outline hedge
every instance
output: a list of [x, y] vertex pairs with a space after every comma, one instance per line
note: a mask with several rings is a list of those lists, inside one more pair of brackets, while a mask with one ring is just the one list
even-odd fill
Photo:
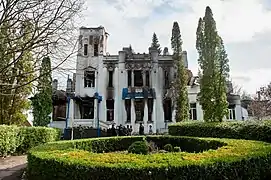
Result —
[[175, 136], [186, 136], [203, 137], [226, 138], [256, 140], [268, 142], [271, 142], [271, 121], [255, 122], [238, 122], [236, 121], [232, 122], [230, 121], [218, 123], [214, 122], [209, 122], [189, 121], [187, 122], [183, 122], [174, 124], [169, 126], [169, 134]]
[[38, 145], [53, 141], [60, 139], [60, 130], [51, 128], [41, 127], [22, 127], [14, 126], [0, 125], [0, 156], [4, 156], [16, 154], [21, 154], [26, 153], [29, 149]]
[[[38, 180], [56, 179], [60, 180], [64, 179], [83, 180], [104, 180], [108, 179], [113, 180], [161, 180], [172, 179], [176, 180], [191, 179], [200, 180], [221, 179], [244, 179], [248, 180], [253, 179], [268, 179], [271, 175], [271, 144], [257, 141], [226, 139], [201, 138], [163, 136], [131, 137], [126, 137], [99, 138], [68, 141], [61, 141], [44, 144], [34, 148], [29, 151], [28, 156], [27, 178], [30, 180], [40, 179]], [[184, 152], [156, 153], [146, 155], [125, 153], [119, 151], [127, 150], [131, 143], [142, 140], [160, 142], [159, 147], [172, 141], [182, 149], [204, 149], [209, 144], [209, 150], [202, 151], [199, 153]], [[96, 153], [106, 151], [108, 153]]]

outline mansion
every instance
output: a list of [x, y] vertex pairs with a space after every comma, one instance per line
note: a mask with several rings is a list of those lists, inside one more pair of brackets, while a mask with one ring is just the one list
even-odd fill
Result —
[[[67, 96], [66, 121], [57, 120], [52, 122], [50, 126], [61, 128], [76, 126], [85, 126], [100, 127], [106, 129], [113, 124], [127, 126], [132, 126], [134, 132], [138, 132], [140, 122], [144, 125], [146, 134], [151, 124], [153, 132], [163, 132], [167, 130], [167, 125], [171, 123], [175, 123], [175, 112], [169, 91], [170, 85], [176, 74], [173, 64], [172, 56], [166, 50], [160, 56], [157, 49], [150, 47], [148, 53], [137, 54], [133, 52], [131, 47], [124, 48], [115, 55], [109, 55], [107, 52], [107, 46], [108, 34], [102, 26], [95, 28], [80, 27], [79, 43], [76, 70], [73, 79], [68, 79], [67, 86]], [[189, 80], [187, 86], [190, 105], [190, 120], [203, 120], [203, 112], [197, 98], [200, 88], [197, 82], [197, 77], [193, 76], [191, 71], [189, 71]], [[241, 106], [240, 96], [229, 93], [228, 97], [229, 107], [229, 119], [235, 119], [240, 120], [244, 119]], [[185, 66], [188, 69], [187, 51], [182, 54]]]

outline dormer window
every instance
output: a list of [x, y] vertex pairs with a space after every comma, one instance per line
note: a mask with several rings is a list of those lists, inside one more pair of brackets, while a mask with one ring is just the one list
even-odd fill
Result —
[[84, 56], [87, 56], [88, 54], [88, 44], [84, 44]]

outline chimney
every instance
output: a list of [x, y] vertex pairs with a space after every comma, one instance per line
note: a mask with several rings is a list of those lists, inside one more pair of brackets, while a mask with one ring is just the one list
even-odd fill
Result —
[[54, 79], [52, 85], [53, 92], [54, 90], [55, 92], [58, 88], [58, 80], [56, 79]]

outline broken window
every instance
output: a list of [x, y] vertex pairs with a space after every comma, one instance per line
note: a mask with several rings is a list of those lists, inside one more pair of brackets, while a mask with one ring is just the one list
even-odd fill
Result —
[[169, 73], [166, 71], [164, 71], [164, 82], [166, 90], [168, 87], [169, 89]]
[[114, 121], [114, 99], [108, 99], [107, 101], [106, 99], [107, 114], [107, 121]]
[[152, 118], [153, 106], [153, 99], [151, 98], [152, 99], [148, 99], [148, 121], [152, 122]]
[[149, 71], [146, 71], [146, 75], [145, 73], [146, 77], [145, 75], [146, 79], [146, 84], [144, 85], [149, 86], [150, 86], [150, 75]]
[[131, 99], [125, 99], [125, 108], [127, 116], [126, 120], [127, 122], [131, 122]]
[[196, 103], [190, 103], [190, 108], [189, 112], [190, 116], [190, 120], [197, 120], [197, 116]]
[[84, 44], [84, 56], [87, 56], [88, 54], [88, 44]]
[[171, 99], [165, 99], [163, 104], [164, 112], [164, 120], [167, 121], [172, 121], [172, 104]]
[[95, 71], [85, 71], [84, 76], [84, 86], [87, 87], [95, 87]]
[[135, 99], [134, 103], [135, 109], [136, 118], [136, 122], [141, 121], [143, 121], [144, 115], [144, 99]]
[[143, 80], [142, 71], [140, 70], [135, 70], [134, 73], [134, 86], [143, 86]]
[[229, 112], [228, 119], [231, 120], [235, 120], [236, 118], [235, 109], [235, 105], [229, 105], [228, 108]]
[[81, 108], [81, 118], [84, 119], [94, 119], [94, 98], [90, 98], [92, 99], [84, 100], [86, 101], [82, 102], [81, 106], [80, 110]]
[[98, 44], [94, 44], [94, 56], [98, 56]]
[[131, 70], [128, 70], [128, 87], [131, 87], [132, 85], [132, 74]]
[[109, 77], [108, 81], [109, 79], [108, 83], [108, 87], [113, 87], [113, 71], [109, 71]]

